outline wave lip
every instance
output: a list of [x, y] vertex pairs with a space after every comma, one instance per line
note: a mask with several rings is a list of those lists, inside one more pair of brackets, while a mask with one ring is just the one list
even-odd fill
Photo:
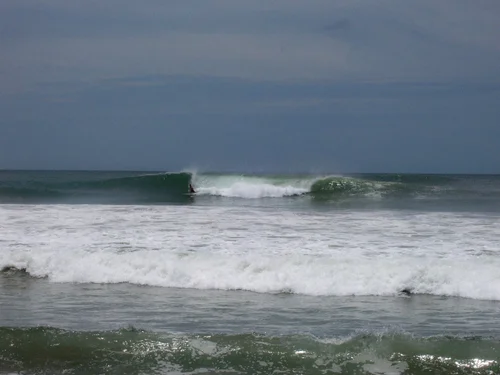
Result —
[[420, 338], [404, 333], [365, 333], [343, 338], [323, 339], [302, 335], [276, 337], [256, 334], [181, 335], [154, 333], [131, 328], [114, 331], [97, 331], [93, 332], [69, 331], [48, 327], [26, 328], [14, 328], [0, 327], [0, 354], [2, 361], [2, 370], [45, 374], [62, 373], [107, 373], [111, 370], [119, 373], [210, 372], [222, 371], [229, 372], [258, 374], [281, 373], [326, 374], [332, 373], [353, 374], [394, 373], [455, 373], [480, 375], [500, 372], [497, 356], [500, 344], [497, 340], [473, 337], [438, 337]]

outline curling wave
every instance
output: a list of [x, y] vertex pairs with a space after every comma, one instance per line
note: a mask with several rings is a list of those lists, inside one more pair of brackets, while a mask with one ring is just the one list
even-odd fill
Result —
[[471, 199], [500, 198], [500, 179], [493, 177], [478, 177], [443, 175], [422, 175], [372, 174], [345, 176], [291, 175], [265, 175], [205, 174], [189, 172], [181, 172], [146, 174], [111, 172], [49, 172], [46, 176], [42, 172], [31, 175], [19, 173], [17, 178], [3, 178], [0, 172], [0, 203], [125, 203], [138, 204], [147, 203], [190, 202], [189, 187], [191, 182], [197, 191], [196, 197], [211, 196], [246, 199], [275, 198], [307, 196], [318, 201], [348, 198], [420, 198], [424, 197], [454, 199]]

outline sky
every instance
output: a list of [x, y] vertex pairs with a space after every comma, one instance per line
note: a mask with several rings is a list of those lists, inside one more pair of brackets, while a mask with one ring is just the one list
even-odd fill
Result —
[[411, 1], [389, 0], [252, 0], [159, 0], [133, 1], [1, 0], [0, 5], [0, 169], [82, 169], [174, 171], [188, 169], [202, 171], [343, 173], [362, 172], [452, 173], [500, 173], [500, 2], [496, 0], [427, 0]]

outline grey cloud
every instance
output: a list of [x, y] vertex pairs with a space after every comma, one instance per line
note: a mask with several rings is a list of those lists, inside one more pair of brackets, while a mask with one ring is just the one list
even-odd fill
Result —
[[0, 113], [0, 168], [99, 168], [176, 169], [191, 164], [210, 169], [239, 168], [338, 168], [351, 171], [498, 171], [500, 50], [497, 38], [500, 33], [500, 3], [496, 0], [471, 1], [461, 0], [422, 0], [417, 2], [342, 0], [299, 1], [289, 0], [239, 2], [231, 0], [190, 1], [178, 0], [75, 2], [64, 0], [40, 0], [36, 2], [5, 0], [0, 3]]
[[340, 31], [347, 30], [349, 29], [351, 25], [351, 21], [349, 19], [345, 18], [341, 18], [341, 19], [335, 21], [328, 25], [324, 27], [324, 30], [329, 33], [335, 34]]
[[374, 3], [345, 1], [335, 2], [320, 1], [311, 3], [302, 1], [250, 2], [209, 1], [205, 2], [152, 1], [145, 4], [128, 1], [109, 1], [102, 3], [83, 3], [50, 1], [31, 4], [7, 0], [2, 6], [0, 17], [3, 39], [3, 52], [0, 69], [5, 81], [2, 89], [11, 91], [37, 82], [64, 81], [78, 78], [86, 81], [114, 77], [120, 78], [148, 74], [185, 74], [242, 77], [259, 80], [313, 79], [411, 81], [422, 79], [426, 81], [475, 80], [495, 79], [500, 76], [500, 52], [495, 37], [500, 31], [500, 12], [491, 11], [499, 7], [493, 1], [486, 2], [492, 9], [486, 9], [468, 2], [432, 2], [428, 0], [407, 4], [387, 0]]

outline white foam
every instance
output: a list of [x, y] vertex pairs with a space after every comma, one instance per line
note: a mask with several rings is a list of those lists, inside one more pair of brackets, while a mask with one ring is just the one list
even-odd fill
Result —
[[500, 224], [499, 217], [440, 213], [354, 212], [300, 213], [289, 211], [271, 213], [258, 208], [201, 207], [191, 206], [127, 207], [99, 206], [0, 206], [3, 240], [0, 244], [0, 267], [13, 266], [26, 269], [33, 276], [47, 277], [54, 282], [130, 283], [168, 287], [233, 290], [238, 289], [269, 293], [285, 291], [313, 295], [394, 295], [404, 288], [411, 288], [413, 292], [483, 299], [500, 300]]
[[251, 199], [262, 198], [274, 198], [304, 194], [309, 191], [311, 186], [315, 180], [313, 179], [306, 179], [288, 180], [282, 181], [276, 178], [267, 178], [247, 176], [212, 176], [194, 175], [193, 180], [199, 195], [210, 195]]
[[305, 193], [309, 190], [307, 189], [294, 187], [292, 186], [277, 186], [269, 184], [259, 184], [245, 183], [235, 183], [228, 187], [223, 188], [217, 187], [202, 187], [198, 189], [200, 196], [205, 194], [229, 197], [250, 198], [281, 197], [297, 195]]

